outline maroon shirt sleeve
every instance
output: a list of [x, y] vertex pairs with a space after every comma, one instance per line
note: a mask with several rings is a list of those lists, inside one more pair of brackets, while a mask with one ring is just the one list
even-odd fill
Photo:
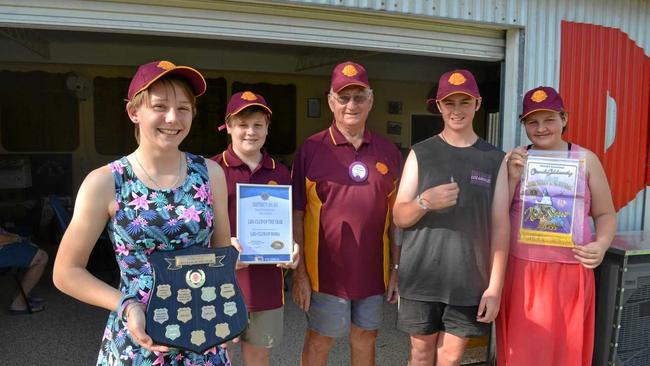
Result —
[[305, 142], [296, 153], [292, 167], [292, 174], [291, 172], [292, 184], [293, 208], [295, 210], [305, 211], [306, 203], [305, 168], [305, 153], [307, 149], [307, 142]]
[[279, 176], [278, 184], [285, 185], [292, 185], [291, 175], [287, 167], [283, 164], [278, 162], [278, 164], [277, 168], [279, 171]]

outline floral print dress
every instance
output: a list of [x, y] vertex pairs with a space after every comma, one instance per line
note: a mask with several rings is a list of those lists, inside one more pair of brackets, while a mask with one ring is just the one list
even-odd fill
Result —
[[[211, 191], [206, 164], [203, 157], [185, 153], [187, 165], [187, 177], [179, 187], [173, 189], [155, 190], [148, 187], [136, 177], [126, 156], [109, 164], [115, 181], [116, 200], [118, 207], [115, 215], [108, 225], [108, 232], [114, 248], [117, 262], [121, 273], [119, 289], [122, 293], [135, 295], [140, 302], [147, 303], [150, 295], [153, 282], [152, 271], [147, 259], [152, 252], [160, 250], [169, 251], [197, 245], [208, 246], [212, 235], [213, 213]], [[226, 351], [220, 347], [211, 348], [204, 355], [175, 349], [165, 354], [154, 353], [140, 347], [131, 337], [124, 322], [115, 313], [111, 311], [104, 333], [98, 358], [97, 365], [174, 366], [185, 366], [204, 365], [209, 366], [230, 365]]]

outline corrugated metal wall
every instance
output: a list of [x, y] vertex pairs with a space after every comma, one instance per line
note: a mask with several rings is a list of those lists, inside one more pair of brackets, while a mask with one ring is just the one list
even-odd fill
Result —
[[529, 89], [539, 85], [550, 85], [555, 87], [559, 86], [559, 60], [560, 20], [567, 20], [617, 28], [628, 34], [636, 43], [650, 53], [650, 11], [650, 2], [645, 0], [286, 0], [289, 2], [400, 13], [480, 23], [505, 27], [524, 27], [526, 32], [526, 56], [524, 78], [524, 88]]
[[[588, 1], [580, 0], [571, 2], [561, 2], [560, 13], [564, 15], [562, 19], [566, 21], [559, 34], [568, 40], [578, 28], [582, 28], [583, 33], [560, 51], [560, 44], [554, 49], [553, 54], [561, 55], [562, 65], [553, 79], [547, 79], [551, 85], [559, 87], [562, 94], [568, 97], [568, 108], [577, 107], [572, 113], [574, 122], [578, 119], [579, 125], [569, 131], [569, 137], [591, 149], [599, 155], [608, 175], [618, 213], [618, 230], [631, 230], [643, 228], [646, 187], [647, 183], [646, 163], [648, 156], [648, 113], [650, 100], [648, 96], [648, 56], [650, 52], [650, 1], [614, 0]], [[591, 74], [571, 72], [570, 62], [581, 64], [581, 72], [588, 66], [594, 67]], [[605, 110], [613, 101], [616, 105], [616, 116], [608, 120]], [[608, 137], [613, 137], [611, 146], [605, 147]], [[606, 136], [607, 129], [615, 131], [613, 136]], [[540, 63], [544, 58], [535, 57]], [[565, 72], [564, 63], [570, 68]], [[594, 93], [594, 89], [598, 89], [600, 93]], [[607, 94], [613, 99], [608, 101]]]
[[[528, 89], [540, 85], [550, 85], [560, 89], [567, 102], [572, 125], [568, 133], [568, 137], [591, 149], [599, 155], [608, 175], [618, 213], [618, 230], [631, 230], [643, 228], [646, 189], [642, 183], [647, 177], [646, 171], [648, 124], [647, 69], [633, 61], [632, 53], [650, 55], [650, 2], [629, 0], [571, 1], [544, 1], [528, 2], [528, 23], [526, 27], [526, 49], [524, 77], [524, 88]], [[596, 25], [574, 39], [573, 45], [561, 48], [562, 34], [572, 32], [581, 23]], [[579, 65], [580, 69], [597, 61], [604, 62], [590, 74], [572, 72], [569, 62]], [[605, 111], [608, 104], [608, 92], [616, 104], [616, 116], [608, 120]], [[608, 44], [608, 50], [617, 53], [607, 55], [593, 50], [598, 43]], [[636, 80], [628, 84], [625, 79], [633, 67], [637, 71]], [[599, 40], [595, 38], [599, 32], [611, 32], [609, 38]], [[645, 96], [631, 91], [632, 85], [645, 90]], [[612, 95], [608, 91], [615, 86], [625, 88]], [[590, 93], [596, 88], [601, 92], [597, 96]], [[604, 147], [608, 139], [612, 140], [612, 146]], [[606, 136], [607, 128], [616, 132]], [[566, 66], [561, 66], [561, 60], [566, 60]], [[560, 28], [563, 20], [566, 27]]]
[[[562, 21], [561, 72], [560, 89], [570, 116], [567, 137], [571, 140], [587, 146], [600, 157], [612, 187], [615, 207], [620, 209], [636, 198], [639, 191], [644, 190], [646, 183], [646, 161], [648, 154], [648, 126], [650, 71], [650, 58], [624, 33], [618, 29], [590, 24]], [[614, 120], [614, 116], [607, 117], [608, 105], [616, 103], [615, 121], [621, 121], [611, 128], [615, 131], [612, 144], [606, 149], [608, 120]]]
[[501, 24], [520, 24], [526, 2], [513, 0], [387, 0], [290, 0], [293, 2], [306, 3], [376, 10], [381, 11], [412, 14], [459, 20]]
[[[292, 2], [356, 8], [368, 10], [403, 13], [479, 23], [506, 28], [523, 27], [525, 31], [525, 48], [523, 78], [523, 90], [519, 91], [519, 99], [524, 91], [539, 85], [548, 85], [559, 89], [569, 100], [567, 104], [579, 110], [571, 116], [590, 116], [585, 119], [574, 118], [569, 136], [597, 153], [606, 167], [614, 193], [616, 205], [619, 210], [619, 229], [638, 229], [642, 228], [645, 202], [644, 187], [650, 184], [650, 175], [646, 173], [648, 156], [648, 86], [647, 79], [637, 79], [637, 82], [645, 82], [645, 96], [622, 91], [610, 100], [610, 111], [614, 100], [616, 104], [616, 118], [610, 118], [610, 123], [606, 124], [607, 93], [592, 100], [581, 100], [581, 95], [591, 87], [603, 87], [603, 81], [606, 75], [615, 84], [621, 83], [629, 68], [621, 67], [631, 60], [631, 53], [624, 53], [610, 60], [606, 69], [598, 69], [596, 74], [578, 83], [569, 71], [561, 70], [561, 58], [585, 63], [603, 56], [583, 48], [576, 49], [569, 55], [561, 55], [562, 21], [569, 21], [568, 25], [583, 23], [618, 29], [638, 48], [637, 53], [650, 55], [650, 1], [638, 0], [411, 0], [289, 0]], [[610, 46], [620, 51], [625, 41], [610, 39]], [[637, 114], [621, 111], [630, 106], [631, 101], [637, 103], [633, 110]], [[605, 142], [609, 138], [612, 145], [605, 149]], [[599, 112], [593, 115], [589, 114], [595, 107]], [[643, 64], [634, 70], [645, 70]], [[594, 35], [583, 34], [588, 40]], [[631, 132], [637, 135], [632, 142]], [[647, 181], [640, 187], [638, 181]], [[560, 84], [561, 74], [565, 83]], [[605, 134], [609, 127], [610, 135]], [[579, 43], [585, 40], [575, 39]], [[642, 144], [638, 148], [633, 144]]]

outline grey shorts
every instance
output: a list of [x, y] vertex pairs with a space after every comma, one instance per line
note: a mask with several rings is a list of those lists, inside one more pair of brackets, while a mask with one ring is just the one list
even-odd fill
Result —
[[307, 313], [307, 319], [309, 328], [324, 336], [336, 338], [345, 336], [349, 334], [351, 324], [365, 330], [376, 330], [380, 328], [383, 314], [383, 295], [377, 295], [357, 300], [348, 300], [324, 293], [312, 292], [309, 311]]
[[430, 302], [406, 299], [400, 296], [398, 306], [397, 328], [411, 335], [428, 335], [443, 331], [459, 337], [468, 338], [483, 336], [487, 334], [489, 330], [489, 324], [476, 321], [478, 306], [456, 306], [438, 302]]
[[242, 340], [253, 345], [258, 347], [271, 348], [278, 346], [281, 343], [283, 335], [283, 326], [284, 308], [280, 306], [280, 308], [249, 313], [249, 324], [246, 330], [242, 336]]

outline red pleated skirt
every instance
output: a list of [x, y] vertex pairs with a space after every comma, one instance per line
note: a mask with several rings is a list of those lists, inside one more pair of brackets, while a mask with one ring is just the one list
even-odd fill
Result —
[[497, 365], [505, 366], [591, 366], [594, 338], [595, 308], [595, 283], [593, 271], [579, 264], [537, 262], [524, 260], [510, 256], [506, 274], [499, 315], [496, 321], [497, 339]]

